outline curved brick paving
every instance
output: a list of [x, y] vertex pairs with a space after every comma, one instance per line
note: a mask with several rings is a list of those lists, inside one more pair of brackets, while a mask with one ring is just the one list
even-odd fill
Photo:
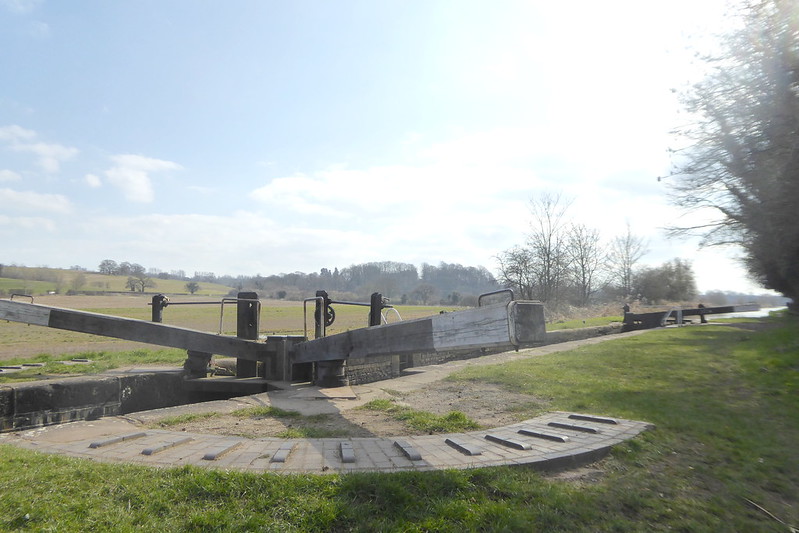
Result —
[[136, 463], [153, 466], [173, 466], [188, 465], [262, 472], [307, 473], [457, 469], [502, 465], [528, 465], [543, 469], [567, 468], [594, 461], [604, 456], [612, 446], [637, 435], [651, 426], [643, 422], [563, 412], [555, 412], [509, 426], [465, 433], [381, 438], [339, 438], [309, 439], [245, 438], [148, 429], [144, 430], [126, 417], [114, 417], [91, 422], [85, 421], [2, 435], [0, 441], [34, 450], [102, 461]]

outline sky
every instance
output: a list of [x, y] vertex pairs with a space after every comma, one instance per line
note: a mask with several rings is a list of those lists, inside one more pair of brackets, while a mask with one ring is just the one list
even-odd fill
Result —
[[570, 218], [599, 230], [607, 242], [630, 230], [648, 244], [641, 264], [655, 266], [678, 257], [692, 261], [699, 289], [764, 292], [746, 278], [735, 249], [699, 249], [697, 240], [668, 240], [662, 228], [680, 221], [681, 212], [667, 201], [667, 180], [672, 129], [686, 122], [675, 92], [702, 75], [692, 52], [713, 42], [710, 36], [725, 28], [723, 0], [605, 1], [338, 0], [108, 1], [0, 0], [0, 264], [96, 268], [105, 258], [161, 270], [241, 275], [311, 272], [373, 261], [484, 266], [496, 274], [498, 253], [524, 243], [531, 221], [530, 200], [542, 194], [560, 194], [571, 201]]

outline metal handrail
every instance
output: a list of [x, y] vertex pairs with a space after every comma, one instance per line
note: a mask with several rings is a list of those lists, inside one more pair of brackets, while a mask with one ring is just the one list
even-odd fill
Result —
[[[399, 321], [403, 320], [399, 312], [395, 307], [391, 306], [386, 308], [387, 310], [392, 311], [397, 315]], [[387, 317], [388, 313], [387, 312], [385, 313], [381, 313], [382, 319], [384, 324], [388, 323]]]
[[[325, 304], [325, 298], [321, 296], [317, 297], [314, 297], [303, 299], [303, 307], [304, 329], [304, 336], [307, 340], [308, 337], [307, 322], [307, 303], [311, 301], [317, 302], [319, 308], [324, 310]], [[320, 316], [322, 338], [325, 335], [325, 329], [324, 318]]]
[[481, 294], [478, 298], [478, 307], [481, 307], [481, 303], [484, 296], [485, 297], [505, 293], [510, 293], [510, 301], [515, 301], [515, 296], [513, 290], [509, 288], [505, 288], [498, 290]]
[[[218, 334], [222, 336], [223, 332], [224, 308], [225, 304], [243, 302], [255, 302], [257, 305], [257, 315], [260, 316], [261, 308], [261, 303], [259, 299], [236, 298], [230, 297], [225, 297], [220, 301], [202, 301], [180, 302], [172, 302], [167, 299], [163, 306], [164, 309], [169, 306], [182, 305], [220, 305], [220, 314]], [[152, 306], [153, 302], [148, 302], [148, 305]]]
[[248, 302], [256, 302], [257, 308], [256, 312], [258, 317], [260, 317], [261, 307], [261, 303], [259, 299], [245, 299], [233, 298], [228, 297], [222, 299], [220, 303], [220, 313], [219, 330], [218, 334], [222, 335], [223, 326], [223, 322], [224, 308], [225, 303], [229, 303]]

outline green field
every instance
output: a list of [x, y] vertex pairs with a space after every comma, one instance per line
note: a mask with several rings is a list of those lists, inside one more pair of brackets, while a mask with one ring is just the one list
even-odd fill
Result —
[[657, 427], [614, 448], [611, 455], [579, 475], [545, 476], [524, 468], [504, 467], [448, 472], [334, 475], [292, 475], [254, 474], [184, 468], [165, 469], [93, 463], [0, 446], [0, 530], [129, 531], [135, 530], [182, 531], [592, 531], [788, 532], [788, 524], [799, 524], [799, 318], [784, 316], [728, 326], [715, 325], [664, 329], [559, 353], [494, 366], [472, 367], [450, 378], [468, 391], [472, 382], [483, 381], [535, 395], [548, 410], [570, 410], [649, 421]]
[[[5, 267], [3, 271], [18, 270], [21, 277], [0, 277], [0, 295], [9, 295], [13, 293], [37, 295], [52, 293], [62, 294], [87, 292], [92, 293], [122, 293], [131, 292], [128, 286], [128, 276], [114, 276], [95, 273], [58, 269]], [[186, 287], [186, 281], [153, 277], [151, 281], [153, 286], [147, 288], [148, 293], [190, 294]], [[225, 296], [231, 291], [231, 287], [214, 283], [199, 282], [199, 288], [196, 294], [207, 296]]]

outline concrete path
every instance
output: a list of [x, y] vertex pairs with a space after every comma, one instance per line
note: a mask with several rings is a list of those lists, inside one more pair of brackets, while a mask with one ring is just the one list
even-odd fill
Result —
[[18, 432], [0, 434], [0, 442], [39, 451], [108, 462], [136, 463], [153, 466], [177, 466], [189, 464], [204, 467], [262, 472], [307, 473], [457, 469], [502, 465], [528, 465], [542, 469], [562, 469], [592, 462], [604, 456], [612, 446], [637, 435], [651, 426], [644, 422], [575, 413], [554, 412], [515, 424], [491, 429], [452, 434], [393, 437], [303, 439], [247, 438], [142, 428], [142, 422], [185, 413], [228, 412], [245, 406], [270, 405], [306, 415], [339, 412], [357, 407], [373, 399], [387, 396], [382, 388], [408, 393], [435, 382], [464, 367], [499, 363], [571, 349], [577, 346], [643, 333], [638, 331], [622, 334], [564, 343], [411, 369], [402, 377], [370, 384], [323, 390], [306, 384], [283, 384], [287, 389], [227, 400], [180, 406], [91, 421], [82, 421]]

